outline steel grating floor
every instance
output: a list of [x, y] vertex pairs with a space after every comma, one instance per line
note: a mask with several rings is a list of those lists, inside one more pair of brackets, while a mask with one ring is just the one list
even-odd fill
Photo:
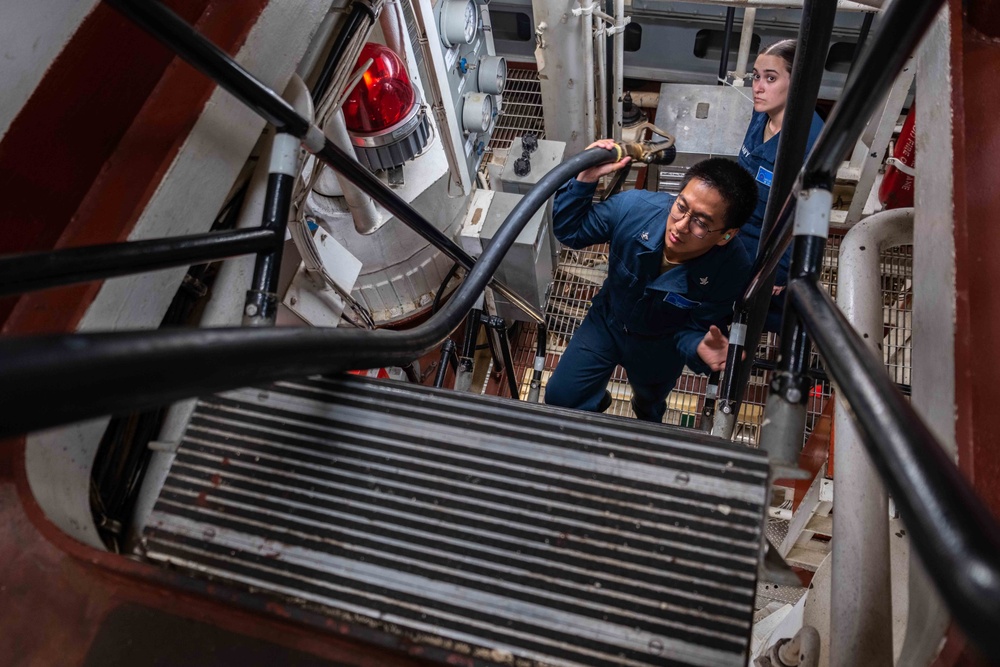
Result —
[[[607, 271], [607, 250], [603, 245], [579, 251], [562, 248], [546, 313], [549, 336], [543, 383], [547, 379], [590, 305], [589, 301], [603, 282]], [[907, 392], [910, 384], [910, 370], [912, 291], [912, 245], [883, 251], [881, 260], [886, 338], [883, 343], [885, 364], [894, 381]], [[501, 164], [505, 161], [512, 142], [524, 132], [531, 131], [544, 138], [540, 85], [537, 72], [531, 69], [512, 69], [509, 75], [509, 87], [504, 96], [505, 112], [499, 117], [486, 162], [490, 159]], [[668, 399], [664, 423], [699, 428], [707, 378], [685, 369]], [[754, 369], [738, 419], [734, 440], [754, 447], [758, 441], [771, 370]], [[513, 345], [521, 397], [527, 396], [534, 355], [535, 331], [533, 324], [522, 324]], [[832, 394], [832, 383], [818, 379], [813, 385], [807, 407], [806, 439], [820, 418]], [[832, 232], [827, 243], [820, 282], [835, 298], [841, 233]], [[614, 401], [607, 414], [633, 416], [629, 403], [631, 395], [624, 369], [618, 367], [608, 385]], [[675, 192], [686, 168], [678, 167], [673, 169], [661, 169], [657, 182], [657, 190]], [[757, 356], [770, 361], [777, 360], [777, 334], [764, 334], [759, 344]], [[811, 357], [811, 366], [823, 368], [814, 350]]]
[[[548, 327], [548, 353], [543, 373], [543, 387], [588, 309], [590, 302], [607, 275], [607, 246], [595, 246], [582, 250], [561, 249], [558, 263], [545, 313]], [[912, 246], [904, 246], [882, 252], [882, 270], [885, 335], [883, 351], [887, 371], [906, 393], [910, 388], [910, 369], [912, 292]], [[664, 423], [678, 426], [699, 428], [707, 378], [685, 369], [668, 398]], [[772, 371], [756, 368], [751, 374], [744, 403], [741, 407], [734, 441], [753, 446], [757, 443]], [[534, 325], [522, 323], [512, 345], [522, 399], [526, 397], [530, 383], [536, 336]], [[817, 379], [813, 384], [807, 406], [806, 439], [822, 415], [832, 395], [832, 383]], [[617, 367], [608, 386], [614, 400], [607, 413], [632, 417], [630, 403], [631, 393], [624, 368]], [[820, 283], [836, 298], [837, 275], [841, 234], [832, 233], [827, 244]], [[757, 352], [757, 358], [776, 361], [778, 352], [776, 334], [763, 334]], [[822, 368], [822, 363], [814, 349], [809, 363], [816, 368]]]
[[689, 433], [628, 420], [394, 382], [349, 377], [306, 380], [232, 392], [200, 400], [145, 533], [144, 545], [149, 559], [321, 610], [341, 623], [358, 624], [417, 643], [466, 647], [469, 664], [566, 665], [746, 665], [756, 586], [756, 572], [767, 493], [767, 459], [758, 452]]

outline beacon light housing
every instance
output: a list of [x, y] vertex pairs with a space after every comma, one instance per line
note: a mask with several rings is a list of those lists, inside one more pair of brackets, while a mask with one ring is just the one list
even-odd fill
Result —
[[343, 107], [345, 123], [359, 161], [373, 171], [397, 167], [419, 154], [430, 138], [429, 120], [399, 56], [387, 47], [376, 43], [368, 43], [362, 50], [358, 60], [359, 67], [371, 59], [371, 63], [345, 101]]

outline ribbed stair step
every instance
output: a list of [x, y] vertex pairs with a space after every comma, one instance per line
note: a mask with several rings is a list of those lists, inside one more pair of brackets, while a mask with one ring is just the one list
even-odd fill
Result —
[[230, 392], [200, 400], [144, 534], [148, 558], [336, 618], [331, 627], [363, 627], [391, 643], [442, 648], [469, 658], [461, 664], [544, 665], [746, 665], [769, 475], [765, 455], [696, 433], [654, 426], [637, 421], [400, 383], [347, 376], [335, 379], [316, 378]]

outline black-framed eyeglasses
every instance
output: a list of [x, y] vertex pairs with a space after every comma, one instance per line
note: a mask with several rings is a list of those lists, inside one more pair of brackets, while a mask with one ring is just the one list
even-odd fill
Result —
[[677, 198], [671, 210], [671, 216], [678, 221], [687, 217], [690, 233], [697, 238], [701, 239], [705, 238], [708, 234], [723, 230], [725, 228], [714, 229], [710, 229], [705, 221], [697, 215], [692, 213], [690, 207], [686, 205], [682, 199]]

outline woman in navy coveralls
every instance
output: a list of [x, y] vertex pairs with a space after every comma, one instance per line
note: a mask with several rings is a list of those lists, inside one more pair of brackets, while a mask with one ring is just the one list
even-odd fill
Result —
[[[605, 388], [618, 363], [626, 369], [633, 394], [633, 410], [640, 419], [661, 422], [665, 411], [665, 400], [685, 365], [704, 374], [724, 366], [727, 341], [721, 330], [731, 318], [733, 303], [749, 278], [750, 259], [740, 243], [731, 243], [754, 207], [757, 192], [752, 179], [735, 163], [722, 157], [704, 161], [690, 168], [678, 196], [632, 189], [594, 205], [593, 198], [598, 177], [627, 165], [627, 156], [622, 161], [586, 170], [560, 188], [555, 197], [553, 215], [555, 236], [564, 244], [575, 249], [610, 241], [608, 276], [546, 386], [546, 404], [601, 412], [611, 404]], [[614, 142], [602, 139], [593, 145], [613, 149]]]
[[[761, 229], [772, 182], [780, 131], [782, 127], [796, 45], [795, 40], [782, 40], [763, 50], [754, 63], [752, 84], [754, 110], [738, 158], [739, 163], [754, 177], [758, 188], [758, 201], [751, 218], [742, 228], [739, 237], [751, 258], [755, 259], [760, 241]], [[790, 250], [783, 255], [776, 275], [775, 292], [765, 327], [766, 331], [777, 331], [780, 324], [783, 296], [777, 297], [787, 283], [790, 255]], [[806, 155], [811, 149], [824, 125], [820, 117], [814, 112], [807, 142]]]

